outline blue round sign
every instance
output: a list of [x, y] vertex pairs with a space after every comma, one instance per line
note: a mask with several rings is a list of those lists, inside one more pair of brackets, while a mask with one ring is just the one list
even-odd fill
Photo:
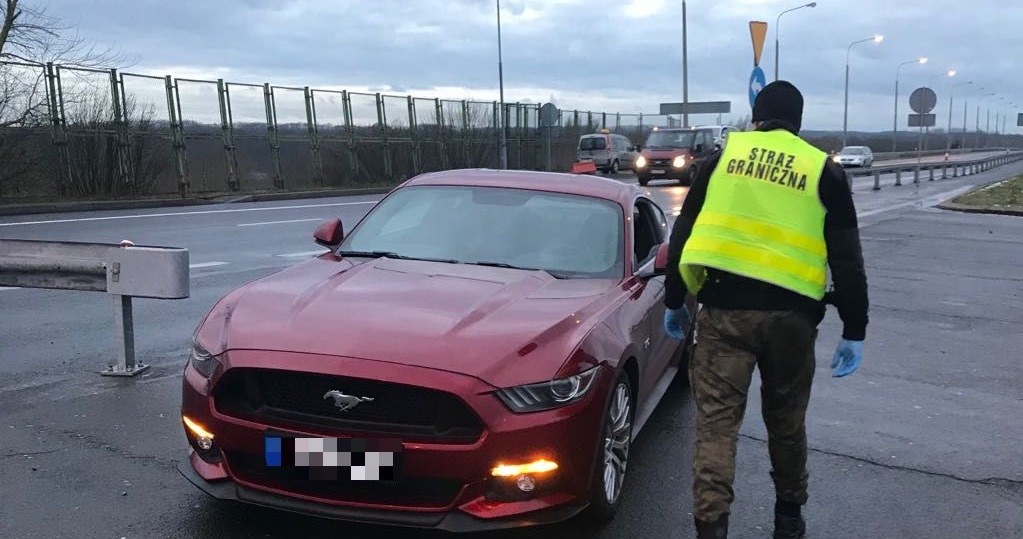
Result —
[[756, 96], [766, 85], [766, 77], [764, 71], [759, 66], [755, 66], [750, 76], [748, 87], [749, 100], [751, 108], [753, 107]]

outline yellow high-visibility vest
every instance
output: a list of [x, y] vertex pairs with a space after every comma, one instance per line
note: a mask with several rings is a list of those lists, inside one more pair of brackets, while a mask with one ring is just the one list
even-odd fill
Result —
[[730, 133], [728, 142], [710, 179], [705, 200], [682, 254], [679, 269], [689, 290], [695, 294], [703, 287], [708, 267], [766, 282], [818, 300], [824, 296], [827, 276], [827, 253], [823, 229], [826, 211], [819, 197], [818, 187], [827, 155], [795, 135], [784, 130]]

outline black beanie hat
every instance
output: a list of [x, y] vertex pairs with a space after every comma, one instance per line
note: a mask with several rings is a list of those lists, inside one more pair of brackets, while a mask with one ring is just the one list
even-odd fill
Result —
[[764, 122], [772, 120], [784, 122], [792, 126], [796, 132], [800, 131], [804, 101], [802, 95], [794, 85], [786, 81], [774, 81], [763, 88], [757, 95], [754, 102], [752, 117], [752, 122]]

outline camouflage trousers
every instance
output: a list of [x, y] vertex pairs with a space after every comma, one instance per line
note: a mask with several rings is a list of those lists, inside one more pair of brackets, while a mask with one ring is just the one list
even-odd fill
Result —
[[696, 438], [694, 456], [694, 515], [697, 519], [710, 522], [729, 512], [734, 496], [733, 489], [737, 436], [744, 414], [754, 368], [758, 368], [761, 376], [762, 415], [768, 431], [768, 445], [777, 500], [806, 504], [808, 475], [806, 470], [807, 448], [805, 418], [816, 363], [814, 349], [817, 333], [814, 320], [805, 313], [790, 311], [725, 310], [705, 307], [697, 314], [695, 351], [689, 364], [689, 377], [696, 407]]

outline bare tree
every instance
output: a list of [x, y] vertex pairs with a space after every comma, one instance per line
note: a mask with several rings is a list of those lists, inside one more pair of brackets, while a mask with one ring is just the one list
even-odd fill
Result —
[[[73, 28], [50, 14], [43, 7], [25, 7], [22, 0], [0, 0], [0, 160], [15, 165], [0, 167], [0, 196], [6, 191], [22, 191], [26, 182], [37, 184], [51, 174], [38, 147], [39, 131], [55, 116], [51, 113], [46, 81], [45, 64], [52, 62], [68, 67], [93, 68], [121, 63], [124, 59], [109, 50], [97, 47], [80, 38]], [[66, 102], [83, 102], [88, 99], [83, 91], [81, 96], [72, 91], [64, 95]]]

